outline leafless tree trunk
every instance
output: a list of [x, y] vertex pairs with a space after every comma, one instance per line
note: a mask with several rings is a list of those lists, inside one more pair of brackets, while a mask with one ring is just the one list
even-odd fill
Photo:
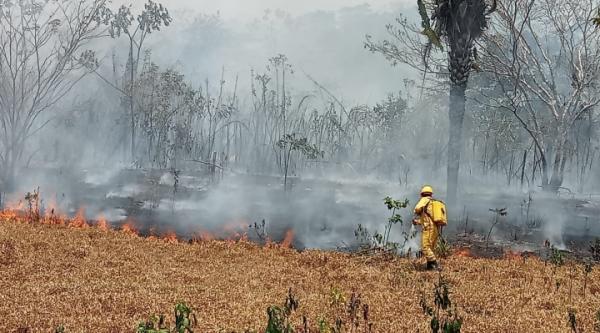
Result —
[[44, 2], [27, 0], [23, 1], [4, 1], [0, 3], [0, 75], [3, 79], [0, 83], [0, 136], [0, 167], [2, 171], [0, 177], [6, 186], [10, 187], [14, 180], [16, 170], [22, 160], [28, 139], [51, 121], [53, 117], [45, 117], [42, 121], [42, 115], [53, 110], [57, 103], [77, 85], [84, 76], [96, 68], [98, 64], [93, 51], [84, 49], [89, 42], [103, 36], [101, 26], [107, 22], [109, 12], [106, 6], [106, 0], [66, 1]]
[[[592, 21], [596, 11], [593, 1], [564, 0], [559, 2], [550, 0], [512, 0], [499, 3], [498, 14], [482, 42], [484, 71], [495, 78], [497, 90], [501, 91], [501, 98], [489, 98], [491, 106], [511, 112], [519, 121], [523, 128], [533, 140], [541, 163], [542, 187], [547, 190], [556, 191], [562, 186], [566, 164], [571, 152], [569, 138], [575, 122], [580, 116], [592, 110], [600, 101], [597, 85], [598, 73], [600, 69], [600, 55], [599, 34]], [[548, 43], [549, 40], [557, 40], [557, 43]]]

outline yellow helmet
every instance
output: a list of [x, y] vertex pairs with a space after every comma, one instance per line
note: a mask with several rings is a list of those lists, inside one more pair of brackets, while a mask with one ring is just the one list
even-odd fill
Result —
[[421, 190], [421, 195], [428, 194], [433, 194], [433, 188], [431, 186], [427, 185], [425, 185]]

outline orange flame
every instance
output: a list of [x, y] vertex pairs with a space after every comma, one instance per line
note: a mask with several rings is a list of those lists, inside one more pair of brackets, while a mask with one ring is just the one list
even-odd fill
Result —
[[122, 225], [121, 230], [122, 231], [127, 234], [135, 236], [138, 236], [139, 234], [137, 230], [133, 225], [132, 221], [129, 219], [127, 220], [130, 222], [126, 222], [126, 223]]
[[[5, 220], [26, 223], [32, 223], [39, 220], [42, 224], [68, 226], [74, 228], [86, 228], [91, 227], [85, 217], [85, 208], [81, 207], [73, 218], [69, 218], [66, 214], [59, 212], [55, 200], [50, 199], [44, 213], [39, 218], [31, 219], [31, 213], [23, 201], [16, 201], [8, 203], [5, 209], [0, 211], [0, 221]], [[202, 230], [194, 234], [192, 241], [211, 241], [217, 239], [224, 240], [229, 243], [244, 242], [248, 242], [248, 231], [249, 225], [247, 221], [242, 219], [237, 219], [224, 225], [221, 230], [213, 232]], [[265, 242], [265, 247], [284, 248], [291, 248], [294, 238], [294, 233], [291, 229], [286, 231], [283, 240], [279, 243], [277, 243], [267, 236]], [[170, 243], [176, 243], [180, 241], [176, 234], [172, 230], [159, 237], [154, 228], [150, 228], [149, 232], [146, 238], [150, 240], [156, 240], [160, 239]], [[121, 226], [120, 231], [133, 236], [141, 236], [133, 219], [129, 218]], [[106, 231], [111, 230], [111, 225], [102, 213], [96, 219], [93, 224], [98, 229]]]
[[[228, 242], [238, 242], [242, 240], [247, 238], [248, 221], [241, 219], [237, 219], [232, 221], [225, 224], [220, 232], [216, 233], [221, 236], [217, 237]], [[207, 239], [213, 239], [216, 238], [212, 236]]]
[[58, 210], [57, 208], [56, 201], [52, 199], [51, 199], [45, 209], [45, 212], [42, 221], [43, 224], [55, 225], [62, 224], [62, 218], [57, 214]]
[[18, 201], [10, 201], [5, 204], [5, 208], [0, 213], [0, 219], [15, 222], [23, 222], [22, 220], [26, 218], [24, 210], [24, 203], [20, 200]]
[[20, 211], [25, 209], [25, 205], [23, 201], [21, 200], [17, 200], [19, 201], [9, 201], [5, 203], [5, 210], [14, 211]]
[[[55, 225], [67, 225], [69, 220], [66, 214], [62, 213], [59, 209], [57, 204], [55, 198], [51, 198], [48, 203], [46, 209], [45, 207], [44, 215], [41, 222], [44, 224]], [[80, 212], [82, 217], [84, 212], [80, 209], [79, 214]]]
[[225, 237], [225, 240], [229, 242], [235, 242], [237, 241], [242, 237], [240, 233], [236, 232], [233, 232], [235, 233], [229, 235]]
[[504, 253], [504, 258], [510, 260], [516, 260], [522, 258], [522, 253], [518, 251], [506, 250]]
[[471, 252], [469, 248], [461, 248], [456, 250], [455, 250], [454, 254], [455, 256], [464, 257], [472, 257], [472, 256]]
[[216, 240], [222, 240], [231, 243], [239, 242], [248, 240], [247, 232], [243, 231], [236, 231], [232, 226], [226, 226], [223, 230], [215, 232], [210, 232], [206, 230], [200, 230], [193, 233], [192, 242], [206, 242]]
[[210, 241], [215, 239], [215, 236], [209, 232], [207, 231], [200, 231], [198, 234], [198, 239], [201, 241]]
[[110, 230], [110, 226], [103, 214], [102, 214], [98, 216], [97, 220], [97, 224], [96, 226], [101, 230], [106, 231]]
[[19, 216], [19, 212], [11, 209], [7, 209], [0, 212], [0, 219], [4, 220], [13, 221], [17, 220]]
[[268, 248], [273, 247], [274, 243], [275, 244], [269, 236], [267, 235], [265, 240], [265, 244], [264, 246]]
[[284, 248], [290, 248], [292, 244], [294, 236], [293, 230], [289, 229], [290, 230], [287, 230], [283, 241], [281, 242], [280, 246]]
[[78, 211], [76, 215], [71, 221], [69, 224], [70, 227], [79, 228], [85, 228], [89, 227], [89, 226], [86, 221], [85, 216], [85, 211], [83, 207], [78, 210]]
[[148, 229], [147, 234], [148, 237], [157, 238], [158, 234], [156, 228], [157, 227], [152, 226]]
[[165, 234], [162, 239], [170, 243], [176, 243], [178, 242], [178, 238], [177, 236], [174, 232], [170, 231]]

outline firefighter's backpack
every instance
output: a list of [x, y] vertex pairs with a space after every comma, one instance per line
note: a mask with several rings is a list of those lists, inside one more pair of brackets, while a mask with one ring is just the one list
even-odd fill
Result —
[[447, 225], [448, 222], [447, 217], [446, 206], [444, 202], [439, 200], [433, 199], [430, 200], [432, 216], [431, 217], [434, 223], [435, 224], [439, 226], [443, 226]]

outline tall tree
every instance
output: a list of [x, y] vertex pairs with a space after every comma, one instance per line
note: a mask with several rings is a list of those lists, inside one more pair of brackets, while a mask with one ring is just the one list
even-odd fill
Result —
[[110, 11], [106, 6], [108, 0], [49, 1], [23, 0], [19, 1], [5, 0], [0, 2], [0, 83], [0, 179], [4, 186], [4, 190], [12, 190], [16, 169], [24, 157], [27, 140], [48, 123], [48, 117], [42, 121], [42, 115], [50, 110], [81, 81], [84, 76], [99, 66], [94, 52], [85, 48], [90, 41], [102, 37], [103, 32], [102, 25], [108, 24]]
[[130, 120], [130, 129], [131, 139], [130, 144], [132, 161], [135, 162], [136, 143], [136, 122], [134, 102], [136, 94], [135, 89], [135, 82], [137, 78], [139, 65], [144, 43], [149, 35], [155, 31], [159, 31], [162, 26], [169, 26], [172, 21], [172, 19], [167, 9], [161, 4], [148, 0], [143, 9], [136, 17], [131, 13], [131, 6], [121, 6], [117, 12], [112, 15], [109, 31], [112, 38], [117, 38], [122, 35], [126, 36], [128, 43], [128, 54], [125, 78], [122, 83], [122, 88], [115, 87], [126, 96]]
[[399, 45], [391, 41], [373, 42], [368, 35], [366, 47], [372, 51], [383, 53], [390, 61], [405, 63], [417, 67], [417, 54], [421, 55], [426, 71], [428, 67], [430, 54], [434, 46], [443, 51], [444, 43], [448, 50], [447, 65], [450, 81], [448, 158], [447, 171], [447, 200], [450, 205], [454, 205], [457, 199], [460, 158], [463, 140], [462, 135], [467, 83], [477, 55], [475, 47], [475, 42], [483, 33], [487, 26], [488, 16], [496, 9], [496, 0], [489, 4], [482, 0], [417, 0], [421, 21], [422, 28], [421, 33], [427, 37], [427, 42], [423, 47], [411, 33], [416, 31], [404, 20], [398, 20], [399, 28], [388, 24], [388, 30]]
[[595, 26], [596, 4], [590, 0], [514, 0], [501, 3], [498, 8], [499, 12], [492, 27], [483, 39], [482, 70], [493, 79], [498, 96], [485, 96], [491, 106], [508, 111], [515, 116], [534, 143], [541, 162], [542, 186], [545, 190], [556, 191], [562, 186], [566, 166], [572, 156], [576, 139], [573, 132], [578, 122], [588, 120], [588, 132], [591, 132], [592, 113], [600, 102], [598, 83], [598, 73], [600, 69], [600, 32]]

